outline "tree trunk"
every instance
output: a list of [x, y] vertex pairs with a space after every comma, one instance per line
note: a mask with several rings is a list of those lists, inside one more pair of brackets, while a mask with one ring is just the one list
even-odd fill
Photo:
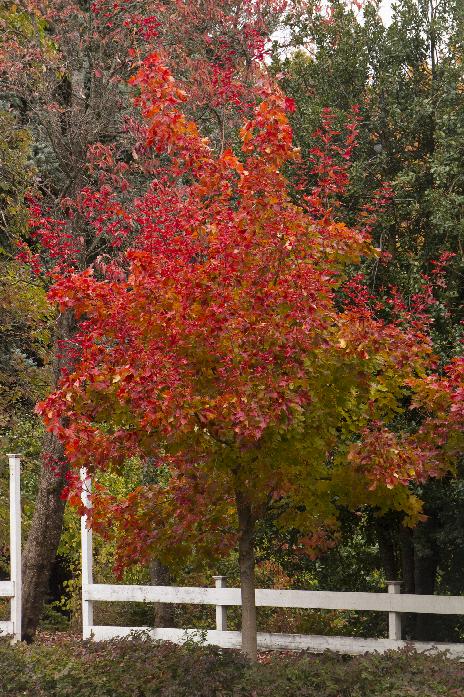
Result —
[[[154, 604], [154, 626], [159, 628], [174, 627], [174, 605], [172, 604], [159, 602]], [[159, 560], [153, 559], [150, 563], [149, 571], [152, 585], [157, 586], [167, 586], [171, 585], [171, 576], [168, 568], [162, 564]]]
[[[418, 525], [414, 532], [414, 548], [415, 556], [414, 560], [415, 570], [415, 592], [418, 594], [433, 595], [435, 590], [436, 576], [439, 560], [439, 551], [433, 538], [433, 534], [435, 530], [436, 524], [432, 516], [426, 522]], [[415, 639], [421, 641], [425, 641], [434, 640], [434, 636], [437, 616], [430, 614], [418, 614], [416, 616]]]
[[400, 580], [396, 577], [398, 576], [397, 564], [392, 534], [392, 524], [390, 518], [386, 517], [381, 517], [376, 520], [376, 533], [378, 542], [381, 561], [385, 574], [387, 580]]
[[239, 524], [239, 559], [241, 590], [242, 616], [242, 652], [254, 663], [257, 659], [257, 636], [255, 590], [255, 566], [254, 543], [255, 521], [252, 514], [251, 506], [242, 492], [236, 492], [236, 501]]
[[[38, 490], [31, 527], [23, 555], [23, 568], [22, 639], [29, 642], [33, 639], [39, 622], [49, 585], [49, 581], [62, 531], [65, 502], [61, 498], [61, 493], [66, 481], [67, 465], [61, 444], [53, 434], [45, 434]], [[69, 342], [75, 333], [76, 325], [73, 314], [66, 312], [57, 317], [54, 371], [54, 380], [56, 385], [64, 369], [72, 369], [75, 358]]]
[[61, 446], [52, 435], [47, 434], [44, 442], [44, 461], [41, 468], [39, 487], [30, 531], [23, 555], [23, 569], [22, 636], [23, 640], [30, 642], [33, 638], [38, 625], [48, 590], [50, 576], [61, 536], [65, 503], [60, 496], [65, 483], [66, 466], [61, 459], [61, 469], [56, 473], [49, 465], [45, 458], [51, 457], [55, 466], [63, 454]]
[[[154, 615], [153, 617], [154, 627], [163, 628], [174, 627], [174, 616], [175, 606], [171, 603], [154, 603]], [[171, 575], [169, 569], [158, 560], [154, 558], [150, 561], [149, 568], [150, 578], [152, 586], [170, 586], [172, 582]], [[156, 465], [156, 459], [152, 457], [146, 457], [143, 462], [142, 481], [144, 485], [159, 483], [159, 471]]]
[[[414, 579], [415, 575], [414, 566], [414, 554], [413, 533], [412, 529], [400, 525], [399, 534], [399, 539], [401, 563], [401, 579], [403, 583], [402, 588], [402, 592], [406, 594], [415, 594], [415, 584]], [[402, 630], [404, 639], [411, 639], [415, 632], [415, 628], [416, 616], [412, 613], [404, 613], [402, 616]]]
[[401, 553], [401, 557], [402, 579], [403, 583], [402, 592], [409, 594], [415, 594], [414, 565], [414, 550], [412, 529], [400, 526], [399, 538]]

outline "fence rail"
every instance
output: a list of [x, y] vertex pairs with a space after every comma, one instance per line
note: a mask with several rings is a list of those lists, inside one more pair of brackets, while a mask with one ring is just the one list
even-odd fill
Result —
[[10, 598], [14, 596], [14, 583], [11, 581], [0, 581], [0, 597], [3, 597]]
[[[408, 647], [420, 652], [437, 652], [446, 651], [452, 656], [460, 658], [464, 657], [464, 644], [442, 643], [410, 642], [399, 640], [333, 636], [270, 633], [258, 632], [258, 646], [260, 650], [307, 650], [318, 653], [328, 650], [349, 655], [361, 655], [367, 652], [375, 652], [382, 653], [392, 650], [397, 650]], [[123, 627], [95, 625], [87, 638], [91, 638], [95, 641], [105, 641], [117, 638], [130, 638], [142, 634], [154, 641], [169, 641], [174, 643], [181, 644], [188, 640], [196, 640], [200, 637], [205, 643], [225, 648], [239, 649], [241, 645], [241, 631], [228, 631], [208, 630], [204, 634], [192, 629], [158, 628], [144, 627]]]
[[[416, 613], [464, 615], [464, 596], [446, 596], [378, 593], [256, 589], [256, 606], [287, 608], [370, 611], [404, 613]], [[88, 587], [85, 598], [89, 601], [126, 601], [229, 606], [241, 606], [240, 588], [211, 588], [189, 587], [127, 585], [93, 584]]]
[[9, 498], [10, 520], [10, 581], [0, 581], [0, 597], [10, 598], [10, 621], [0, 622], [0, 635], [12, 635], [15, 641], [19, 641], [21, 637], [21, 514], [20, 491], [20, 459], [18, 454], [9, 454]]

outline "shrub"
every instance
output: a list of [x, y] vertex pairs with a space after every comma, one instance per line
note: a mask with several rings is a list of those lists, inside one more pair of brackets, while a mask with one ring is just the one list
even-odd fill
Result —
[[268, 654], [262, 656], [259, 664], [251, 665], [237, 652], [202, 646], [191, 642], [181, 647], [166, 643], [153, 644], [138, 636], [132, 640], [101, 643], [82, 642], [64, 637], [30, 646], [20, 645], [12, 647], [6, 641], [0, 642], [0, 697], [446, 697], [464, 697], [464, 665], [443, 655], [417, 654], [411, 651], [391, 652], [385, 655], [368, 655], [352, 658], [329, 653], [314, 655], [308, 653]]

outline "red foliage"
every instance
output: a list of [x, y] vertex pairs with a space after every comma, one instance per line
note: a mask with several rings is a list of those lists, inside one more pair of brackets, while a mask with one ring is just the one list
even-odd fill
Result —
[[[269, 38], [287, 6], [286, 0], [227, 0], [219, 4], [213, 0], [176, 0], [168, 3], [156, 0], [97, 0], [91, 3], [27, 0], [16, 13], [24, 22], [24, 32], [18, 31], [15, 21], [8, 23], [8, 13], [1, 17], [0, 78], [8, 84], [8, 92], [14, 91], [32, 105], [43, 132], [50, 135], [52, 151], [69, 179], [64, 187], [68, 194], [61, 199], [53, 190], [55, 182], [44, 181], [43, 190], [51, 190], [51, 196], [37, 202], [31, 201], [31, 245], [22, 247], [18, 256], [31, 265], [35, 273], [63, 273], [71, 268], [85, 269], [99, 256], [100, 273], [117, 273], [113, 260], [132, 243], [133, 231], [124, 216], [125, 193], [134, 174], [140, 179], [154, 174], [159, 164], [153, 153], [147, 154], [145, 127], [134, 117], [121, 88], [133, 70], [156, 47], [189, 95], [187, 110], [201, 116], [201, 126], [211, 137], [215, 150], [225, 150], [240, 120], [250, 114], [267, 79], [262, 64]], [[133, 160], [130, 166], [121, 161], [121, 153], [126, 159], [129, 152]], [[49, 44], [46, 26], [52, 31], [53, 45]], [[94, 183], [94, 176], [99, 178], [98, 189]], [[83, 67], [90, 63], [88, 75]]]
[[[164, 539], [171, 551], [194, 540], [203, 549], [223, 550], [233, 542], [233, 534], [216, 533], [230, 528], [231, 503], [237, 491], [245, 492], [257, 518], [270, 503], [286, 499], [307, 508], [307, 538], [319, 546], [331, 536], [315, 532], [335, 523], [330, 486], [320, 482], [355, 481], [338, 496], [361, 504], [378, 490], [403, 489], [410, 480], [441, 474], [453, 458], [449, 427], [462, 416], [459, 363], [446, 380], [422, 377], [433, 364], [424, 322], [407, 322], [400, 298], [392, 298], [395, 311], [387, 321], [376, 314], [367, 296], [340, 311], [334, 299], [349, 266], [374, 253], [365, 230], [348, 227], [334, 218], [338, 198], [347, 184], [346, 168], [333, 165], [328, 155], [316, 153], [318, 182], [309, 210], [292, 202], [284, 166], [299, 159], [285, 111], [292, 107], [281, 93], [266, 91], [253, 116], [241, 129], [241, 158], [228, 149], [217, 156], [181, 108], [186, 98], [156, 53], [147, 58], [131, 83], [141, 91], [137, 100], [147, 124], [148, 145], [169, 158], [170, 163], [144, 194], [119, 214], [122, 224], [137, 232], [123, 260], [128, 270], [99, 281], [88, 271], [58, 276], [49, 297], [64, 310], [71, 308], [82, 321], [78, 339], [82, 359], [74, 372], [63, 379], [59, 390], [38, 407], [48, 426], [64, 443], [70, 462], [94, 469], [123, 464], [128, 455], [153, 456], [171, 472], [167, 484], [138, 489], [122, 504], [100, 490], [95, 496], [94, 525], [118, 521], [124, 533], [120, 562], [143, 558]], [[427, 419], [412, 441], [400, 440], [388, 427], [411, 390], [449, 400], [433, 418], [438, 418], [444, 433], [435, 446], [427, 435]], [[84, 200], [97, 231], [102, 212], [100, 192], [85, 192]], [[346, 146], [338, 151], [347, 162], [355, 140], [355, 125], [351, 126]], [[321, 139], [330, 144], [331, 117], [326, 113]], [[349, 447], [356, 433], [360, 443]]]

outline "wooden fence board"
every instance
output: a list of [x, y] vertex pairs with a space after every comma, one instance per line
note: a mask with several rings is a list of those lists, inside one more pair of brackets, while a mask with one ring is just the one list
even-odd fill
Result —
[[[464, 614], [464, 596], [447, 596], [350, 592], [256, 589], [256, 606], [312, 609], [375, 611], [384, 612], [443, 614]], [[201, 604], [227, 606], [239, 606], [241, 602], [240, 588], [208, 588], [96, 584], [89, 584], [86, 591], [86, 599], [92, 601], [123, 601], [156, 602], [187, 604]]]
[[5, 597], [10, 598], [14, 596], [14, 585], [12, 581], [0, 581], [0, 597]]
[[[458, 657], [464, 657], [464, 644], [448, 644], [442, 643], [397, 641], [386, 639], [368, 639], [356, 637], [323, 636], [313, 635], [264, 633], [258, 633], [258, 646], [260, 650], [307, 650], [318, 653], [328, 650], [351, 655], [359, 655], [368, 652], [374, 652], [383, 653], [390, 650], [396, 650], [408, 647], [420, 652], [434, 652], [447, 651], [451, 655]], [[205, 643], [222, 647], [239, 649], [241, 645], [241, 633], [237, 631], [224, 631], [210, 630], [203, 633], [193, 629], [187, 629], [102, 626], [97, 625], [92, 628], [92, 638], [96, 641], [103, 641], [115, 638], [122, 638], [141, 635], [154, 640], [170, 641], [174, 643], [181, 644], [188, 640], [198, 641], [204, 638]]]
[[9, 635], [13, 634], [14, 628], [13, 622], [9, 621], [1, 621], [0, 624], [0, 636]]

